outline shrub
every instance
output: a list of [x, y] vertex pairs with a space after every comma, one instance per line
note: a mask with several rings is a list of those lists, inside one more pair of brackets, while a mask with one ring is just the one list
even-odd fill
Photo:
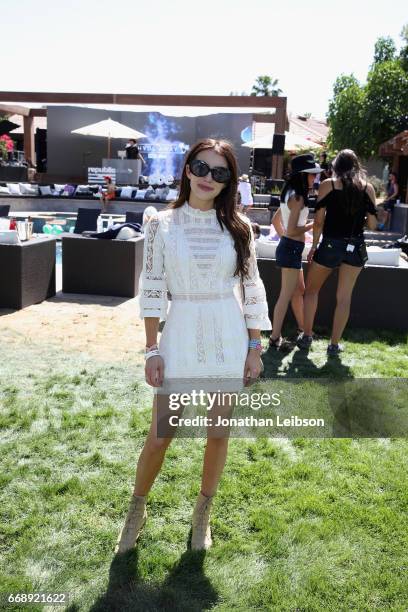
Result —
[[379, 198], [385, 195], [385, 193], [384, 184], [382, 180], [375, 175], [372, 175], [367, 177], [368, 182], [372, 184], [374, 188], [376, 197]]

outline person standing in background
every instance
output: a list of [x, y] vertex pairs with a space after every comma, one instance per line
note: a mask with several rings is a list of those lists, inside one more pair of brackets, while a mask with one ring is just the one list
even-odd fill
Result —
[[320, 155], [320, 166], [322, 169], [322, 171], [319, 176], [319, 184], [321, 183], [328, 178], [329, 178], [329, 163], [327, 160], [327, 153], [323, 151]]
[[126, 154], [126, 158], [130, 160], [134, 160], [137, 162], [136, 167], [137, 165], [136, 172], [133, 178], [135, 184], [139, 184], [140, 177], [142, 173], [142, 163], [145, 168], [146, 163], [143, 157], [140, 152], [139, 148], [135, 139], [129, 139], [125, 147]]
[[[364, 227], [366, 223], [369, 229], [374, 230], [377, 223], [376, 199], [373, 186], [366, 179], [366, 175], [356, 154], [352, 150], [346, 149], [338, 153], [333, 163], [334, 179], [326, 180], [320, 185], [313, 226], [313, 244], [308, 256], [309, 267], [304, 298], [304, 333], [297, 343], [300, 349], [310, 350], [313, 339], [313, 325], [318, 303], [320, 289], [335, 268], [338, 268], [338, 275], [335, 310], [330, 341], [327, 350], [328, 355], [336, 355], [344, 349], [339, 343], [349, 317], [352, 294], [357, 279], [368, 259], [364, 236]], [[322, 242], [318, 242], [322, 233]]]
[[314, 155], [310, 153], [297, 156], [292, 159], [291, 166], [291, 172], [282, 190], [279, 214], [275, 213], [272, 222], [280, 238], [276, 251], [276, 265], [281, 268], [281, 287], [279, 297], [275, 305], [273, 316], [272, 331], [269, 342], [269, 346], [274, 349], [284, 351], [292, 347], [281, 335], [283, 323], [290, 303], [298, 325], [297, 336], [300, 337], [303, 332], [303, 306], [304, 280], [302, 266], [302, 255], [305, 245], [305, 233], [313, 227], [313, 223], [308, 223], [309, 209], [309, 191], [313, 184], [315, 176], [321, 171], [320, 166], [315, 162]]
[[383, 212], [381, 221], [376, 228], [379, 230], [389, 229], [392, 214], [398, 197], [399, 189], [398, 181], [396, 173], [390, 171], [388, 181], [386, 188], [387, 198], [383, 201], [382, 205]]
[[246, 214], [248, 207], [253, 207], [253, 199], [251, 185], [249, 178], [247, 174], [243, 174], [239, 179], [238, 187], [238, 191], [241, 197], [241, 210]]
[[129, 139], [129, 140], [125, 147], [126, 153], [126, 158], [135, 160], [140, 159], [143, 164], [144, 165], [145, 165], [145, 161], [140, 152], [139, 148], [135, 139]]

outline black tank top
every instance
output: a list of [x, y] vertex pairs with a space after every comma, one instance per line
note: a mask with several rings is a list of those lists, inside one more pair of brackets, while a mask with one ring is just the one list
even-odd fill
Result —
[[332, 190], [316, 204], [315, 209], [326, 208], [326, 212], [322, 234], [324, 238], [338, 238], [363, 237], [363, 232], [365, 220], [367, 213], [376, 215], [376, 211], [375, 206], [366, 191], [367, 185], [365, 186], [362, 199], [359, 205], [359, 209], [353, 215], [349, 211], [349, 207], [347, 203], [344, 190], [335, 188], [334, 182], [332, 179]]

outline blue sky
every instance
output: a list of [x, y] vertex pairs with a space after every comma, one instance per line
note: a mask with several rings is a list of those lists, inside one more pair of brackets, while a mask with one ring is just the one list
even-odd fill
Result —
[[344, 0], [340, 3], [297, 0], [283, 3], [270, 0], [156, 0], [52, 0], [0, 0], [1, 30], [1, 90], [229, 95], [230, 91], [249, 92], [257, 75], [269, 74], [279, 79], [279, 85], [288, 99], [288, 110], [299, 113], [308, 112], [324, 118], [335, 78], [342, 73], [353, 73], [363, 81], [373, 57], [374, 43], [379, 36], [391, 35], [399, 48], [401, 27], [408, 22], [407, 2], [400, 0], [389, 2], [375, 0]]

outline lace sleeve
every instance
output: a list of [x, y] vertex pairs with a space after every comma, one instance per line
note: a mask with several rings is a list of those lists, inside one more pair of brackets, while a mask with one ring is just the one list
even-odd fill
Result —
[[166, 319], [168, 303], [167, 294], [167, 288], [164, 265], [164, 244], [160, 230], [159, 219], [156, 214], [150, 218], [145, 229], [145, 234], [142, 271], [139, 280], [139, 316], [142, 320], [145, 317], [159, 317], [161, 321]]
[[243, 281], [244, 298], [243, 305], [243, 311], [245, 318], [247, 329], [271, 330], [272, 326], [268, 314], [268, 306], [266, 298], [266, 294], [263, 282], [259, 274], [256, 257], [255, 242], [252, 227], [250, 226], [251, 237], [250, 240], [250, 253], [248, 275]]

